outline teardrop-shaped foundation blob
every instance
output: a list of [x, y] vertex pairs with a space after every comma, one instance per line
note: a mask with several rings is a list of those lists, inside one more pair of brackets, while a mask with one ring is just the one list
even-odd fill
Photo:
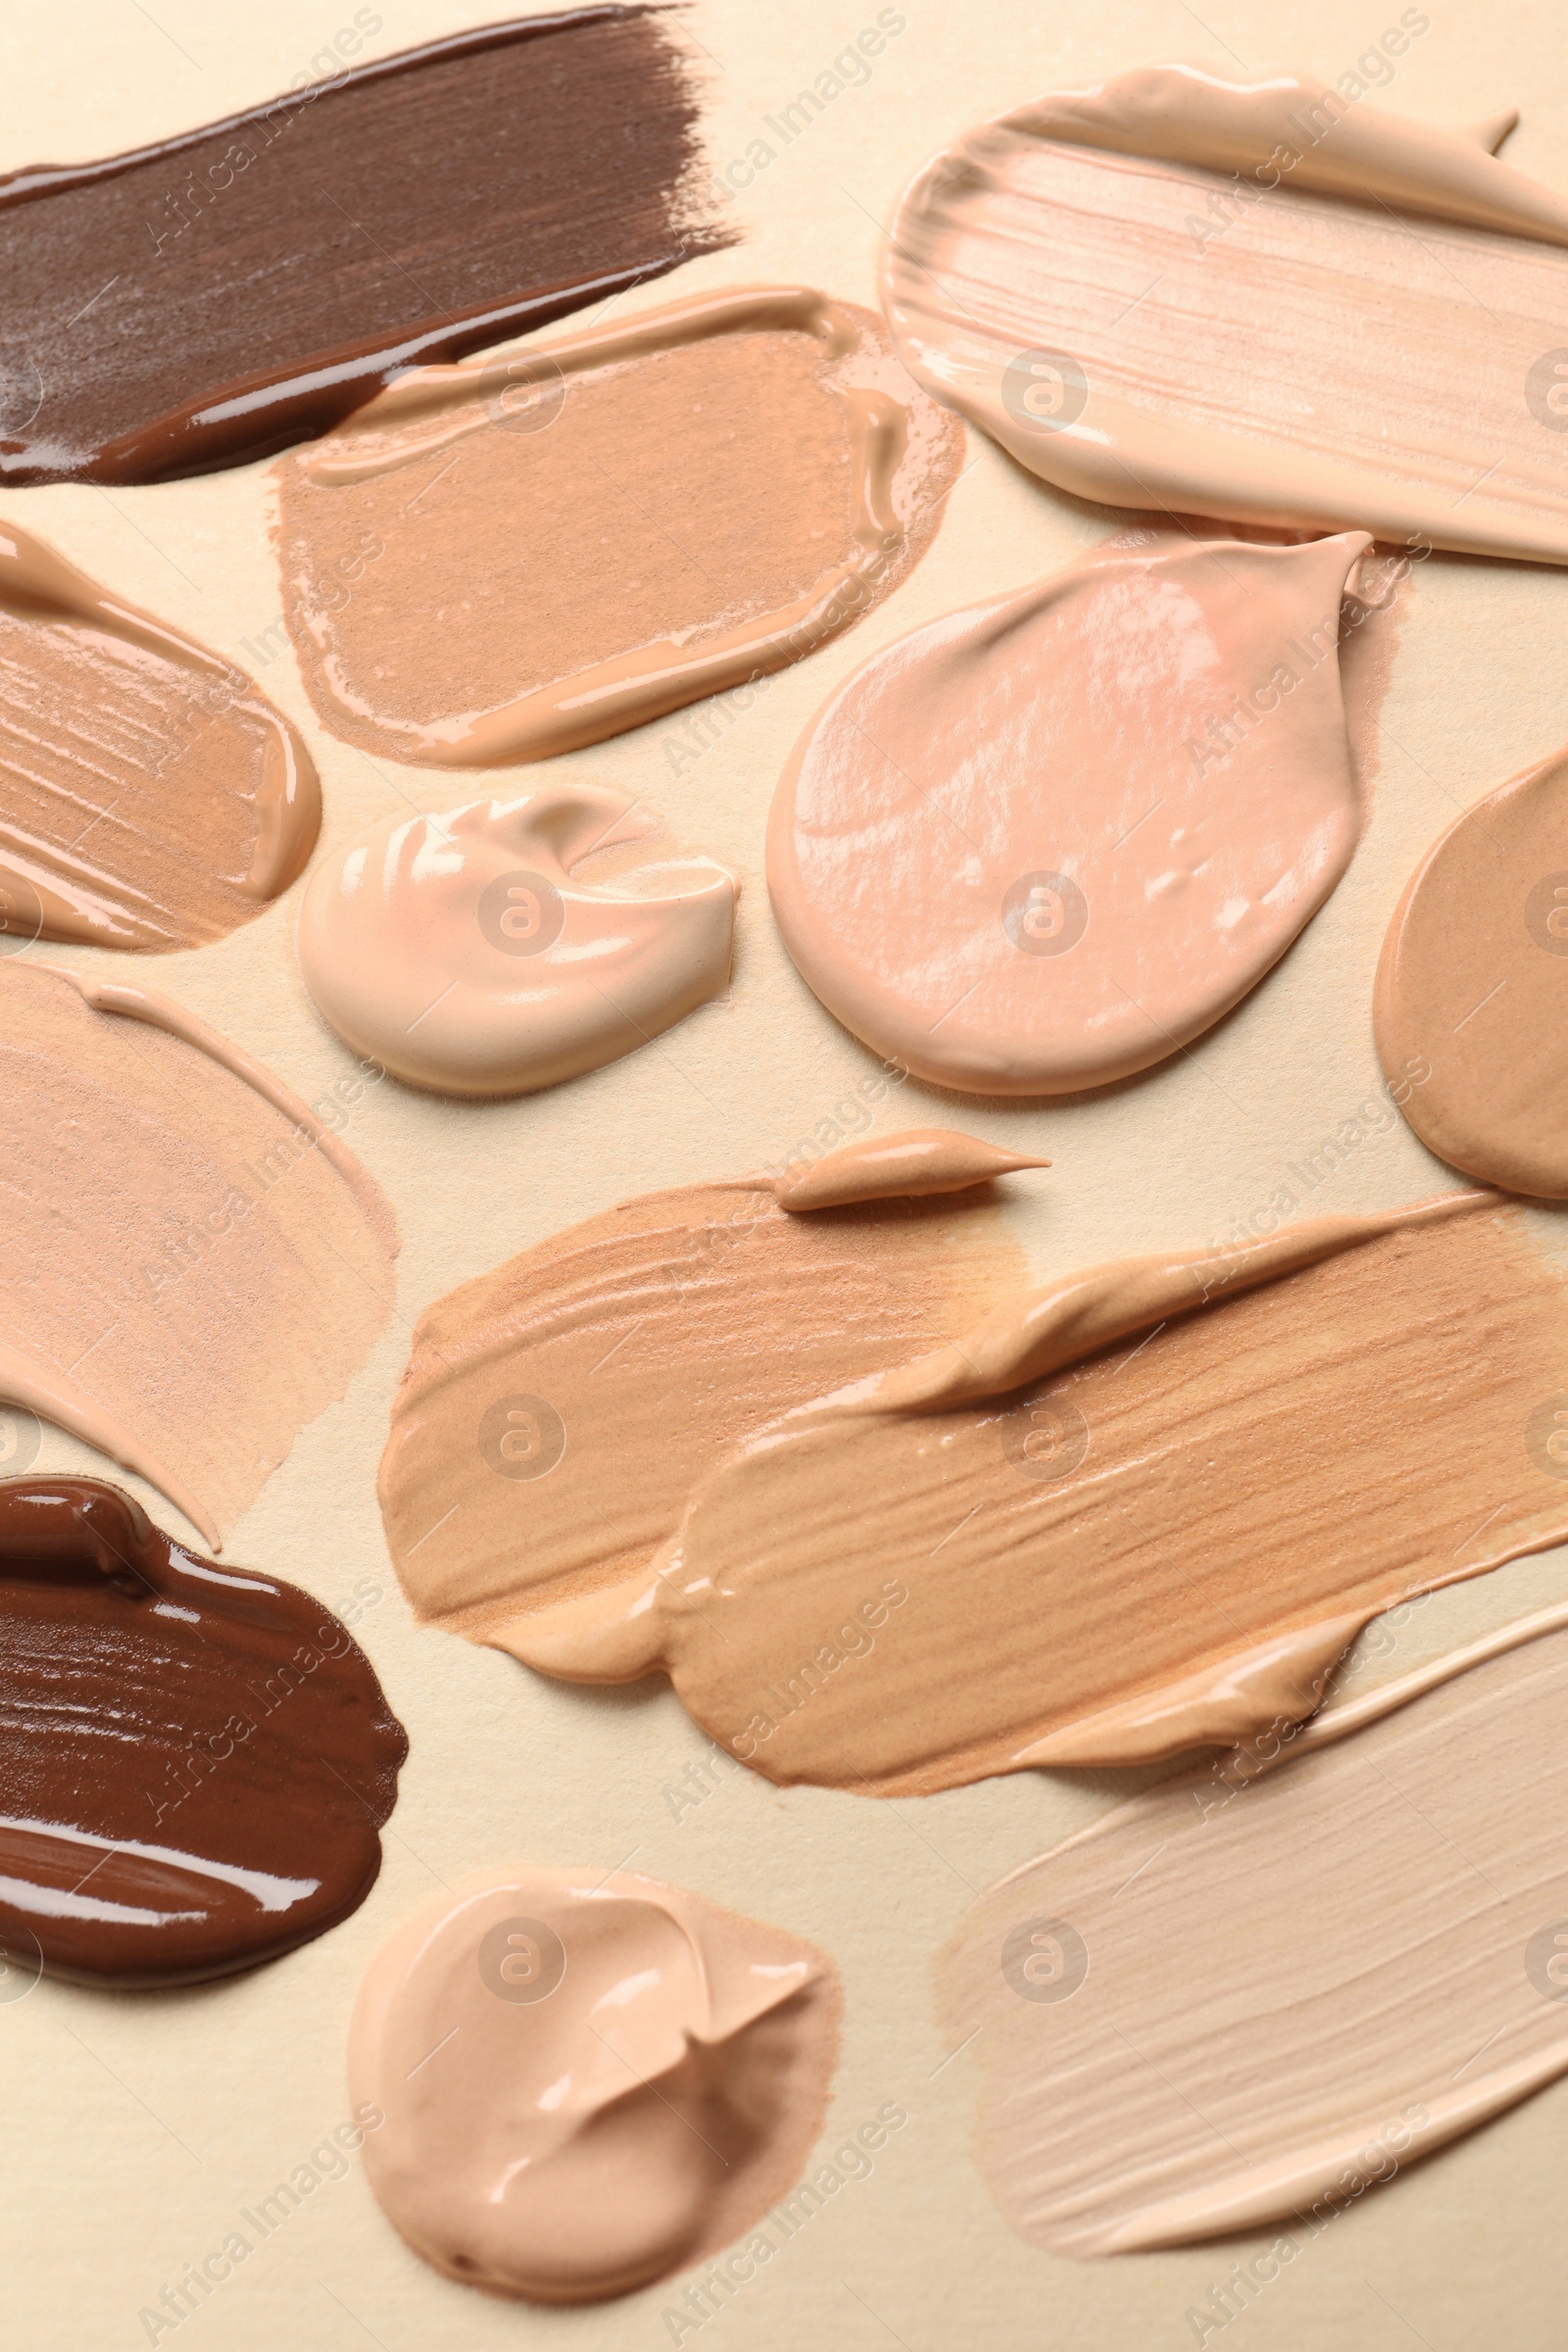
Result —
[[1568, 753], [1560, 753], [1498, 788], [1454, 822], [1429, 851], [1404, 892], [1387, 935], [1377, 974], [1373, 1019], [1380, 1060], [1404, 1117], [1428, 1148], [1451, 1165], [1513, 1192], [1545, 1199], [1568, 1199]]
[[964, 1091], [1048, 1096], [1101, 1085], [1153, 1065], [1207, 1029], [1256, 984], [1331, 893], [1352, 855], [1365, 813], [1346, 718], [1342, 597], [1368, 537], [1348, 533], [1296, 547], [1214, 541], [1100, 552], [1021, 595], [945, 617], [884, 650], [850, 679], [808, 728], [778, 786], [768, 835], [767, 876], [775, 913], [796, 965], [831, 1012], [877, 1051], [930, 1081]]

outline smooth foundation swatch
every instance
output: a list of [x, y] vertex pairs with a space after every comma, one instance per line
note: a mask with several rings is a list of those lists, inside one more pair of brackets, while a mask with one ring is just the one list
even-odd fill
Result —
[[183, 634], [99, 587], [47, 545], [8, 522], [0, 527], [0, 938], [73, 940], [107, 948], [164, 951], [205, 944], [251, 920], [301, 873], [318, 837], [321, 804], [316, 768], [298, 732], [244, 674]]
[[710, 2255], [756, 2224], [797, 2179], [824, 2119], [837, 2047], [840, 1995], [832, 1965], [808, 1943], [643, 1875], [527, 1868], [496, 1871], [411, 1918], [376, 1955], [357, 1999], [349, 2045], [350, 2098], [383, 2109], [386, 2120], [364, 2149], [369, 2183], [389, 2219], [417, 2253], [449, 2277], [540, 2303], [580, 2303], [618, 2295]]
[[944, 1348], [863, 1378], [748, 1437], [694, 1488], [681, 1525], [646, 1573], [512, 1627], [506, 1644], [526, 1662], [570, 1679], [620, 1683], [660, 1669], [715, 1742], [767, 1777], [885, 1795], [921, 1793], [1029, 1767], [1140, 1764], [1311, 1715], [1332, 1668], [1363, 1624], [1396, 1601], [1568, 1537], [1563, 1464], [1565, 1293], [1512, 1209], [1484, 1194], [1456, 1195], [1384, 1214], [1314, 1219], [1239, 1250], [1120, 1260], [1017, 1296]]
[[[843, 1382], [939, 1345], [1023, 1280], [1024, 1258], [981, 1186], [1028, 1161], [966, 1137], [927, 1130], [911, 1138], [871, 1139], [740, 1179], [648, 1196], [576, 1226], [439, 1300], [420, 1317], [380, 1468], [379, 1493], [388, 1544], [403, 1588], [419, 1618], [516, 1653], [561, 1607], [640, 1575], [678, 1526], [692, 1485], [758, 1429]], [[888, 1151], [902, 1143], [895, 1175], [906, 1197], [889, 1198]]]
[[167, 1539], [122, 1491], [90, 1479], [51, 1478], [0, 1482], [0, 1931], [10, 1964], [121, 1987], [172, 1985], [232, 1973], [289, 1950], [335, 1925], [363, 1902], [380, 1868], [378, 1830], [391, 1813], [408, 1743], [365, 1656], [333, 1614], [296, 1586], [216, 1565]]
[[657, 829], [624, 795], [590, 787], [560, 786], [422, 816], [390, 818], [317, 868], [302, 906], [298, 946], [302, 974], [318, 1008], [349, 1045], [405, 1080], [439, 1093], [470, 1097], [515, 1094], [551, 1086], [631, 1053], [721, 992], [728, 982], [737, 882], [707, 857], [652, 858], [640, 846]]
[[883, 257], [883, 307], [909, 368], [1045, 480], [1091, 501], [1319, 530], [1364, 526], [1392, 544], [1568, 562], [1568, 500], [1562, 474], [1562, 321], [1568, 302], [1568, 203], [1490, 153], [1517, 119], [1507, 114], [1473, 136], [1411, 122], [1302, 75], [1236, 85], [1180, 65], [1130, 70], [1087, 91], [1052, 94], [966, 134], [917, 174], [896, 212]]
[[1378, 696], [1364, 659], [1341, 665], [1342, 638], [1359, 654], [1368, 606], [1344, 594], [1370, 543], [1362, 532], [1298, 546], [1183, 540], [1098, 551], [1027, 593], [949, 615], [885, 648], [845, 683], [808, 728], [779, 782], [767, 834], [767, 877], [775, 916], [794, 962], [825, 1006], [858, 1037], [934, 1084], [988, 1094], [1054, 1095], [1120, 1079], [1163, 1059], [1210, 1027], [1275, 963], [1344, 874], [1361, 831], [1365, 806], [1348, 730], [1347, 691], [1364, 722]]
[[335, 433], [280, 465], [278, 536], [286, 616], [308, 689], [323, 725], [368, 752], [433, 767], [487, 767], [574, 750], [798, 660], [853, 623], [898, 585], [930, 542], [958, 466], [963, 427], [907, 378], [875, 315], [798, 286], [719, 292], [495, 361], [410, 373]]
[[327, 428], [405, 369], [504, 339], [603, 299], [730, 241], [703, 194], [697, 96], [684, 54], [658, 9], [604, 5], [490, 24], [345, 72], [382, 19], [363, 9], [273, 101], [161, 143], [87, 165], [32, 167], [0, 180], [0, 302], [8, 342], [0, 436], [0, 481], [142, 482], [243, 463]]
[[1430, 1150], [1456, 1168], [1516, 1193], [1556, 1200], [1568, 1197], [1568, 755], [1557, 755], [1494, 791], [1446, 829], [1417, 868], [1392, 920], [1380, 959], [1374, 997], [1374, 1030], [1384, 1071], [1426, 1065], [1431, 1074], [1420, 1087], [1400, 1090], [1402, 1115]]
[[[397, 1232], [389, 1203], [338, 1137], [251, 1058], [167, 998], [12, 959], [0, 963], [0, 1176], [11, 1237], [0, 1281], [0, 1399], [57, 1424], [156, 1486], [216, 1548], [310, 1421], [343, 1394], [392, 1310]], [[350, 1079], [328, 1106], [342, 1125], [367, 1096], [366, 1080]]]
[[971, 2038], [984, 2082], [975, 2151], [983, 2175], [1010, 2227], [1036, 2244], [1079, 2257], [1165, 2246], [1286, 2221], [1315, 2237], [1376, 2184], [1568, 2071], [1568, 1633], [1560, 1605], [1319, 1720], [1268, 1770], [1252, 1755], [1147, 1792], [1004, 1882], [976, 1904], [938, 1966], [943, 2027], [956, 2042]]

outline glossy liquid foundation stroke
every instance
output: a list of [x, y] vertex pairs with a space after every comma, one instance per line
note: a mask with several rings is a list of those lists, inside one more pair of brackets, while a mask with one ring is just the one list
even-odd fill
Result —
[[419, 2255], [452, 2278], [541, 2303], [581, 2303], [619, 2295], [713, 2254], [761, 2221], [797, 2179], [823, 2121], [837, 2049], [840, 1993], [832, 1965], [808, 1943], [641, 1874], [527, 1867], [496, 1870], [408, 1919], [370, 1964], [355, 2007], [349, 2049], [351, 2098], [382, 2109], [386, 2120], [365, 2150], [369, 2183], [391, 2222]]
[[568, 752], [796, 661], [852, 624], [902, 581], [930, 542], [958, 466], [963, 427], [905, 374], [875, 315], [801, 287], [760, 287], [709, 295], [503, 359], [409, 374], [339, 430], [279, 466], [279, 552], [288, 626], [321, 723], [366, 751], [428, 766], [488, 767]]
[[[451, 359], [562, 317], [731, 241], [701, 190], [698, 98], [685, 54], [658, 8], [601, 5], [490, 24], [345, 72], [328, 50], [281, 97], [201, 129], [93, 164], [28, 168], [0, 181], [0, 305], [17, 358], [0, 411], [0, 480], [142, 482], [240, 464], [325, 429], [413, 366]], [[336, 36], [344, 55], [358, 55], [382, 19], [366, 9]]]
[[1090, 501], [1320, 530], [1364, 526], [1391, 543], [1568, 563], [1568, 498], [1562, 486], [1558, 367], [1568, 285], [1568, 203], [1490, 153], [1518, 119], [1510, 113], [1471, 135], [1412, 123], [1300, 75], [1234, 85], [1188, 67], [1130, 70], [1088, 91], [1052, 94], [966, 134], [915, 176], [895, 215], [883, 260], [883, 305], [909, 368], [1046, 480]]
[[367, 1660], [342, 1624], [313, 1596], [283, 1582], [215, 1565], [168, 1539], [122, 1491], [90, 1479], [32, 1478], [0, 1482], [0, 1925], [10, 1965], [125, 1988], [190, 1984], [267, 1961], [327, 1930], [363, 1902], [380, 1868], [379, 1829], [392, 1811], [407, 1741]]
[[165, 951], [205, 944], [251, 920], [302, 872], [317, 839], [321, 806], [317, 772], [299, 733], [244, 674], [178, 631], [100, 587], [43, 542], [8, 522], [0, 525], [0, 896], [8, 938], [72, 940], [106, 948]]
[[[1568, 1612], [1559, 1604], [1318, 1719], [1265, 1765], [1248, 1752], [1135, 1798], [989, 1891], [968, 1915], [938, 1966], [944, 2031], [970, 2043], [984, 2080], [975, 2154], [1010, 2227], [1035, 2244], [1081, 2257], [1163, 2246], [1298, 2220], [1314, 2237], [1372, 2185], [1518, 2102], [1567, 2070], [1568, 1835]], [[1181, 1954], [1179, 1997], [1173, 1997], [1170, 1954]]]
[[[12, 1237], [0, 1289], [0, 1398], [57, 1424], [146, 1479], [181, 1510], [215, 1549], [306, 1425], [345, 1392], [392, 1309], [397, 1233], [389, 1203], [345, 1145], [258, 1063], [167, 998], [12, 959], [0, 964], [0, 1086], [6, 1105], [0, 1162]], [[365, 1079], [340, 1082], [343, 1104], [365, 1100]]]
[[1311, 1715], [1333, 1667], [1362, 1625], [1396, 1601], [1568, 1537], [1568, 1493], [1560, 1474], [1564, 1289], [1515, 1211], [1492, 1194], [1459, 1194], [1383, 1214], [1313, 1219], [1240, 1250], [1118, 1260], [1015, 1296], [945, 1348], [864, 1376], [755, 1432], [693, 1484], [681, 1526], [645, 1573], [513, 1624], [504, 1644], [532, 1666], [572, 1679], [612, 1684], [662, 1670], [694, 1718], [720, 1745], [771, 1779], [899, 1796], [1040, 1766], [1138, 1764]]

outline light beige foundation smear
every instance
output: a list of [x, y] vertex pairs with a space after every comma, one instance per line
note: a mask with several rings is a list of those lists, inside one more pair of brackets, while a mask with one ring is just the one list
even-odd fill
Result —
[[576, 1680], [617, 1682], [662, 1669], [699, 1726], [766, 1777], [897, 1796], [1038, 1766], [1142, 1763], [1312, 1714], [1331, 1668], [1363, 1623], [1398, 1597], [1465, 1577], [1568, 1537], [1563, 1374], [1568, 1299], [1514, 1209], [1481, 1193], [1451, 1196], [1380, 1215], [1313, 1219], [1240, 1250], [1118, 1260], [1015, 1296], [950, 1345], [778, 1416], [695, 1486], [680, 1528], [643, 1574], [509, 1629], [506, 1645], [531, 1665]]
[[1568, 2068], [1568, 1613], [1560, 1604], [1331, 1713], [1291, 1740], [1238, 1755], [1139, 1796], [986, 1893], [938, 1963], [941, 2022], [956, 2043], [969, 2036], [985, 2082], [975, 2154], [1009, 2225], [1037, 2245], [1080, 2257], [1169, 2245], [1285, 2221], [1316, 2236], [1376, 2182], [1516, 2103]]
[[48, 546], [7, 521], [0, 531], [0, 930], [9, 937], [72, 940], [108, 948], [167, 951], [208, 943], [251, 920], [302, 871], [318, 836], [320, 797], [315, 767], [297, 731], [241, 671], [179, 632], [99, 587]]
[[367, 751], [436, 767], [481, 767], [536, 760], [591, 743], [800, 659], [858, 618], [905, 577], [932, 538], [961, 455], [962, 425], [908, 379], [875, 315], [802, 287], [716, 293], [505, 358], [411, 372], [324, 438], [279, 464], [278, 540], [286, 612], [308, 688], [323, 725]]
[[[608, 2299], [719, 2253], [793, 2186], [822, 2125], [837, 2049], [840, 1994], [832, 1964], [803, 1940], [639, 1873], [530, 1868], [497, 1870], [409, 1918], [372, 1961], [356, 2003], [349, 2043], [350, 2099], [384, 2118], [365, 2143], [366, 2170], [381, 2207], [413, 2248], [449, 2278], [546, 2304]], [[777, 2249], [764, 2230], [762, 2248], [751, 2268]], [[731, 2281], [752, 2275], [730, 2257]]]
[[571, 1229], [439, 1300], [420, 1317], [381, 1466], [379, 1491], [388, 1544], [403, 1587], [420, 1618], [514, 1652], [565, 1604], [640, 1576], [678, 1525], [692, 1485], [753, 1432], [843, 1382], [943, 1343], [1023, 1279], [1024, 1256], [984, 1190], [992, 1178], [1037, 1163], [961, 1135], [920, 1130], [906, 1137], [867, 1140], [779, 1172], [648, 1196]]
[[1517, 1193], [1552, 1199], [1568, 1198], [1568, 756], [1560, 754], [1505, 783], [1454, 821], [1423, 858], [1395, 912], [1379, 962], [1374, 999], [1374, 1025], [1380, 1058], [1390, 1078], [1420, 1068], [1423, 1082], [1396, 1092], [1405, 1118], [1429, 1149], [1458, 1169]]
[[[344, 1144], [259, 1064], [170, 1000], [12, 959], [0, 964], [0, 1168], [10, 1239], [0, 1290], [0, 1398], [68, 1430], [159, 1488], [217, 1547], [309, 1422], [344, 1392], [391, 1311], [397, 1234], [390, 1206]], [[364, 1100], [364, 1080], [343, 1081], [340, 1102]]]
[[1509, 114], [1473, 136], [1413, 123], [1300, 75], [1234, 85], [1186, 66], [1136, 68], [1087, 91], [1052, 94], [966, 134], [918, 173], [896, 212], [883, 261], [883, 304], [910, 370], [1047, 480], [1091, 501], [1320, 529], [1364, 525], [1388, 541], [1568, 563], [1568, 493], [1564, 490], [1568, 203], [1490, 153], [1517, 119]]

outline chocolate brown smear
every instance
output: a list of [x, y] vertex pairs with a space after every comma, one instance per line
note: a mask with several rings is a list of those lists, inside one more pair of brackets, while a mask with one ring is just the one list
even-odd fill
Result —
[[408, 1743], [366, 1658], [339, 1620], [298, 1587], [216, 1564], [169, 1540], [122, 1490], [96, 1480], [63, 1477], [0, 1481], [0, 1947], [16, 1967], [125, 1987], [165, 1986], [221, 1976], [276, 1956], [332, 1927], [364, 1901], [380, 1867], [379, 1827], [390, 1815]]
[[0, 480], [16, 485], [62, 478], [128, 483], [195, 473], [246, 462], [326, 429], [410, 366], [454, 358], [548, 321], [732, 241], [699, 199], [698, 105], [685, 61], [655, 7], [604, 5], [482, 27], [345, 73], [189, 134], [87, 166], [30, 168], [0, 181]]

